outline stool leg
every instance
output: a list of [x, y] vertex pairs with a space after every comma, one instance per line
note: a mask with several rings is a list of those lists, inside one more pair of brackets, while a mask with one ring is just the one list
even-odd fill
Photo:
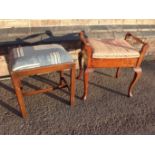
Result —
[[84, 94], [82, 98], [84, 100], [86, 100], [88, 93], [88, 82], [90, 69], [86, 67], [84, 71]]
[[70, 81], [71, 85], [71, 89], [70, 94], [71, 92], [70, 98], [70, 102], [71, 106], [74, 106], [75, 94], [75, 76], [76, 72], [75, 65], [74, 63], [71, 70], [71, 83]]
[[115, 77], [118, 78], [120, 75], [120, 68], [117, 68], [116, 75]]
[[60, 71], [60, 80], [59, 84], [61, 87], [64, 83], [64, 76], [63, 71]]
[[70, 87], [68, 85], [66, 80], [64, 76], [64, 71], [62, 71], [64, 70], [60, 71], [60, 79], [59, 86], [57, 87], [62, 88], [63, 88], [67, 87], [70, 92]]
[[12, 75], [12, 80], [15, 90], [18, 102], [21, 113], [23, 118], [26, 118], [28, 114], [27, 113], [24, 101], [21, 89], [21, 85], [20, 84], [21, 82], [19, 78], [18, 78], [14, 75]]
[[78, 56], [79, 68], [79, 76], [78, 74], [77, 79], [81, 79], [82, 75], [82, 52], [80, 52]]
[[128, 94], [129, 97], [132, 97], [133, 96], [132, 91], [135, 85], [140, 78], [142, 74], [142, 70], [139, 66], [138, 68], [134, 68], [135, 74], [133, 79], [129, 87]]

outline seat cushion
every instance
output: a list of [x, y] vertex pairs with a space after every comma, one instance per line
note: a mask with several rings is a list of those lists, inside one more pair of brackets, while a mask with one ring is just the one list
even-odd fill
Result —
[[121, 39], [123, 40], [118, 40], [114, 39], [108, 40], [101, 40], [93, 39], [89, 39], [89, 42], [93, 48], [93, 58], [106, 58], [104, 59], [113, 58], [111, 59], [116, 58], [136, 58], [140, 56], [139, 52], [133, 47], [125, 40]]
[[11, 67], [12, 71], [27, 69], [38, 67], [46, 66], [60, 64], [64, 63], [73, 62], [72, 58], [71, 57], [67, 51], [60, 45], [54, 44], [47, 44], [49, 45], [45, 45], [31, 46], [14, 48], [11, 52], [10, 54], [11, 58]]

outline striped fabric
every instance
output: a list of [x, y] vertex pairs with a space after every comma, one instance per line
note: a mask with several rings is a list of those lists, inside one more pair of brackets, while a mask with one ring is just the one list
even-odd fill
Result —
[[126, 41], [122, 39], [123, 40], [115, 40], [117, 39], [109, 40], [101, 40], [93, 39], [89, 39], [89, 42], [93, 48], [93, 58], [106, 58], [104, 59], [111, 58], [136, 58], [140, 56], [139, 52]]
[[11, 68], [13, 71], [27, 69], [44, 66], [54, 65], [59, 64], [71, 62], [73, 62], [72, 58], [71, 57], [67, 51], [61, 46], [56, 44], [50, 44], [48, 45], [42, 45], [34, 46], [20, 47], [13, 49], [13, 50], [10, 54], [11, 64]]

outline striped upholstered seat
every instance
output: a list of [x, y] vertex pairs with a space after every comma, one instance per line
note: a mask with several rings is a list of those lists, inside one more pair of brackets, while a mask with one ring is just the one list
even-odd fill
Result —
[[122, 39], [123, 40], [101, 40], [93, 39], [89, 39], [89, 42], [93, 48], [93, 53], [92, 57], [95, 58], [104, 58], [106, 59], [113, 58], [111, 59], [116, 58], [138, 58], [140, 55], [140, 53], [126, 41]]
[[39, 67], [53, 65], [60, 64], [64, 63], [73, 62], [72, 58], [71, 57], [67, 51], [60, 45], [54, 44], [49, 44], [47, 45], [30, 46], [24, 47], [20, 47], [13, 49], [14, 50], [10, 53], [11, 59], [11, 70], [14, 71], [27, 69]]

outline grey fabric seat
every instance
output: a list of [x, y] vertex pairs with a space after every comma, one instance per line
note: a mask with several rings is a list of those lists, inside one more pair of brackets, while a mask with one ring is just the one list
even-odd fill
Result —
[[13, 71], [22, 70], [27, 69], [39, 67], [53, 65], [60, 64], [64, 63], [73, 62], [72, 58], [68, 52], [60, 45], [56, 44], [49, 44], [47, 45], [43, 45], [31, 46], [14, 48], [10, 54], [10, 60], [11, 64], [10, 64], [12, 72]]

